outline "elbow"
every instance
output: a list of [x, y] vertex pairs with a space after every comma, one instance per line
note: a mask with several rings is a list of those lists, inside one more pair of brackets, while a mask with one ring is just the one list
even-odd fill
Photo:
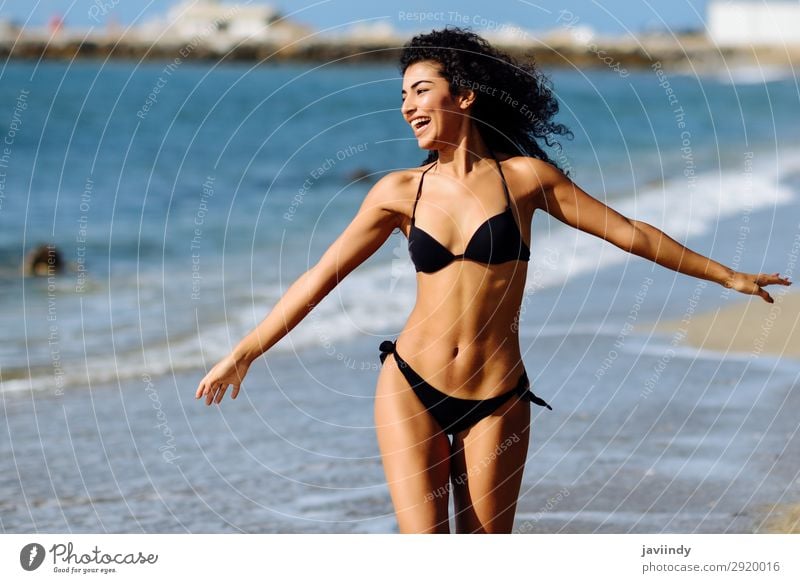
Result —
[[628, 231], [628, 235], [625, 237], [624, 242], [620, 247], [632, 254], [642, 257], [652, 259], [653, 256], [652, 243], [648, 229], [648, 225], [639, 221], [630, 220], [631, 227]]
[[636, 231], [634, 247], [636, 254], [647, 259], [655, 262], [658, 260], [659, 250], [661, 247], [661, 240], [662, 232], [649, 224], [638, 222], [636, 225]]

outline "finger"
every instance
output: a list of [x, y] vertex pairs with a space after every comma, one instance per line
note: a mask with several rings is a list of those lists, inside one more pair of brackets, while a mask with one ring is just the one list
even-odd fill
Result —
[[220, 391], [218, 391], [217, 396], [214, 403], [218, 404], [221, 402], [227, 389], [227, 385], [224, 385]]
[[776, 273], [769, 276], [769, 283], [773, 284], [776, 283], [781, 283], [787, 280], [784, 279], [786, 278], [782, 278], [779, 273]]
[[769, 275], [765, 274], [761, 274], [756, 283], [761, 286], [778, 284], [779, 285], [791, 285], [792, 282], [787, 278], [781, 277], [779, 273]]
[[236, 399], [239, 393], [240, 389], [240, 385], [237, 385], [233, 387], [232, 395], [232, 399]]
[[201, 398], [206, 389], [205, 382], [206, 381], [201, 381], [196, 392], [196, 399], [197, 399]]
[[210, 388], [206, 395], [206, 405], [210, 405], [212, 403], [216, 393], [219, 389], [219, 385], [215, 385]]
[[781, 277], [779, 273], [776, 273], [768, 277], [769, 281], [767, 283], [772, 284], [791, 285], [791, 281], [786, 277]]
[[759, 289], [759, 294], [763, 299], [769, 303], [774, 303], [774, 301], [772, 297], [771, 297], [769, 293], [762, 289]]
[[202, 382], [199, 391], [198, 389], [198, 394], [197, 398], [203, 398], [207, 393], [210, 389], [210, 386], [208, 382], [204, 381], [205, 382]]

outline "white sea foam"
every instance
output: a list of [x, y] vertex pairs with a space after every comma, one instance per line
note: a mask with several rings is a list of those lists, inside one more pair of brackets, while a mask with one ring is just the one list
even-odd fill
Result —
[[[800, 171], [800, 152], [782, 151], [780, 163], [761, 154], [755, 157], [746, 181], [742, 178], [744, 168], [698, 174], [692, 188], [685, 177], [669, 180], [663, 185], [644, 188], [609, 205], [626, 216], [650, 223], [681, 242], [716, 228], [718, 220], [733, 216], [747, 208], [751, 212], [788, 203], [796, 196], [789, 187], [780, 183], [780, 177]], [[369, 262], [353, 272], [288, 335], [272, 348], [270, 352], [288, 352], [334, 346], [363, 335], [378, 335], [401, 329], [413, 306], [416, 293], [415, 275], [403, 235], [395, 234], [387, 243], [391, 248], [387, 258]], [[227, 307], [225, 321], [199, 321], [200, 330], [185, 329], [171, 336], [169, 343], [154, 341], [134, 350], [135, 342], [123, 343], [128, 347], [107, 358], [90, 358], [66, 367], [62, 379], [66, 387], [115, 383], [119, 379], [136, 378], [145, 373], [154, 376], [175, 371], [197, 370], [200, 379], [203, 370], [230, 351], [238, 340], [258, 324], [282, 292], [279, 285], [254, 289], [254, 300]], [[529, 290], [561, 285], [569, 279], [627, 261], [631, 255], [600, 239], [567, 227], [552, 219], [546, 219], [547, 232], [535, 232], [527, 285]], [[3, 381], [1, 390], [55, 390], [52, 367], [37, 366], [30, 378], [19, 378]], [[575, 333], [587, 333], [584, 326]], [[98, 310], [96, 305], [86, 310]]]
[[758, 66], [735, 66], [715, 72], [711, 76], [723, 84], [740, 85], [755, 85], [772, 82], [794, 79], [796, 75], [792, 68], [778, 65], [762, 65]]

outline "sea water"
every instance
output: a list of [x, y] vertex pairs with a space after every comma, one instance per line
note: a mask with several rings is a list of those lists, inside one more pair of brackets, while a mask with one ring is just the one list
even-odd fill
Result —
[[[403, 234], [395, 232], [378, 251], [346, 278], [303, 322], [254, 364], [239, 398], [208, 409], [193, 396], [204, 373], [263, 318], [297, 277], [310, 268], [353, 218], [370, 187], [387, 172], [419, 165], [425, 157], [399, 112], [401, 79], [395, 66], [221, 64], [82, 60], [71, 62], [9, 61], [0, 70], [0, 378], [5, 430], [0, 433], [0, 528], [5, 531], [214, 532], [388, 532], [396, 529], [375, 439], [372, 410], [380, 341], [400, 332], [415, 299], [415, 276]], [[682, 317], [742, 300], [715, 284], [674, 273], [537, 212], [532, 223], [532, 254], [520, 318], [521, 348], [533, 385], [555, 410], [535, 412], [531, 450], [517, 518], [520, 532], [745, 531], [755, 518], [747, 513], [760, 501], [782, 499], [793, 480], [770, 465], [791, 438], [775, 420], [798, 377], [793, 361], [693, 350], [671, 339], [632, 332], [635, 324]], [[800, 232], [800, 152], [797, 84], [789, 72], [688, 74], [654, 68], [619, 75], [611, 70], [548, 70], [561, 109], [558, 117], [575, 135], [546, 150], [584, 190], [626, 216], [652, 224], [692, 249], [742, 271], [784, 272], [792, 242]], [[58, 275], [22, 279], [19, 271], [25, 252], [46, 242], [55, 245], [69, 265]]]

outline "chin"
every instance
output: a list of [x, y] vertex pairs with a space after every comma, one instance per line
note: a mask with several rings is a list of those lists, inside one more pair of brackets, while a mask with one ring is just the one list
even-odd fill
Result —
[[418, 145], [420, 149], [427, 150], [437, 150], [441, 148], [441, 144], [438, 143], [435, 139], [431, 138], [430, 139], [426, 137], [426, 138], [422, 140], [418, 140]]

